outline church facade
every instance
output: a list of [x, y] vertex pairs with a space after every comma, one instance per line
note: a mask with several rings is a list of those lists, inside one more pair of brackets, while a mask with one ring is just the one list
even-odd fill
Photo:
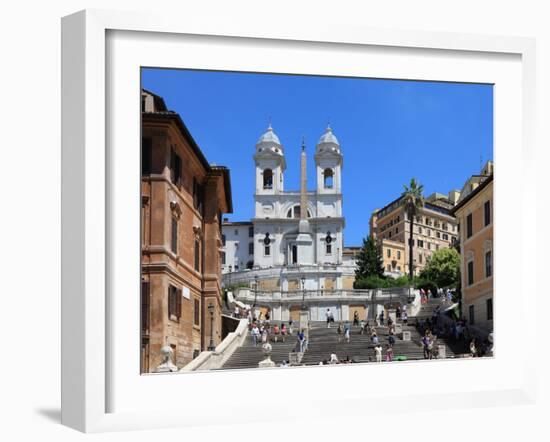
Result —
[[[270, 125], [256, 143], [253, 157], [255, 166], [255, 215], [249, 222], [230, 222], [226, 220], [222, 223], [223, 259], [222, 271], [225, 287], [249, 286], [248, 295], [254, 294], [253, 304], [258, 304], [264, 308], [273, 310], [274, 318], [288, 319], [306, 303], [310, 306], [310, 317], [314, 320], [323, 320], [327, 307], [336, 314], [336, 318], [348, 319], [347, 307], [343, 308], [330, 300], [330, 295], [341, 296], [343, 291], [352, 289], [355, 276], [355, 256], [344, 249], [344, 231], [345, 223], [342, 204], [342, 179], [343, 157], [340, 144], [329, 125], [321, 136], [315, 148], [314, 163], [316, 174], [316, 190], [308, 190], [306, 180], [307, 162], [306, 147], [303, 141], [300, 162], [300, 190], [285, 190], [285, 173], [287, 166], [284, 147]], [[279, 300], [273, 305], [266, 305], [266, 300], [270, 297]], [[283, 302], [295, 298], [298, 302]]]

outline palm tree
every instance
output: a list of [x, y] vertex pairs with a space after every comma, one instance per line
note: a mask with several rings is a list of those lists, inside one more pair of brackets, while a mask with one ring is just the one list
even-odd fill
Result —
[[402, 193], [403, 203], [405, 207], [405, 210], [409, 219], [409, 273], [409, 278], [411, 282], [413, 278], [413, 249], [414, 245], [413, 238], [413, 222], [419, 208], [424, 207], [423, 186], [417, 182], [415, 178], [412, 178], [409, 186], [404, 185], [404, 192]]

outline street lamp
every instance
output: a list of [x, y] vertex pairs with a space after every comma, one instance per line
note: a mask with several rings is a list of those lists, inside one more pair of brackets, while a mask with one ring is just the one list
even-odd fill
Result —
[[208, 310], [210, 314], [210, 340], [209, 345], [207, 349], [209, 351], [214, 351], [215, 347], [213, 337], [213, 333], [214, 319], [213, 314], [214, 316], [214, 306], [211, 302], [208, 306]]
[[303, 275], [301, 278], [302, 290], [303, 294], [302, 305], [302, 310], [306, 310], [307, 306], [305, 304], [305, 278]]
[[255, 308], [257, 299], [258, 280], [258, 275], [255, 275], [254, 278], [254, 299], [253, 308]]

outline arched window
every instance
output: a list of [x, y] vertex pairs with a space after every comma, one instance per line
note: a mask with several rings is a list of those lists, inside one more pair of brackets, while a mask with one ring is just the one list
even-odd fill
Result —
[[273, 187], [273, 171], [270, 169], [265, 169], [263, 173], [263, 188], [266, 189], [272, 189]]
[[[288, 209], [286, 216], [288, 218], [295, 218], [297, 219], [301, 217], [301, 207], [299, 204]], [[311, 218], [311, 213], [308, 209], [307, 214], [307, 218]]]
[[328, 168], [326, 169], [325, 169], [323, 173], [324, 177], [324, 187], [328, 189], [332, 189], [333, 187], [333, 182], [334, 174], [332, 170], [333, 169]]

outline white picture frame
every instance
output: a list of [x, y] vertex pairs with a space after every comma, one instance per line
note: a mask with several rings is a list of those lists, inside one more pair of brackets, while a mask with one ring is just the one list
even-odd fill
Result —
[[[435, 400], [448, 402], [452, 408], [533, 403], [536, 389], [535, 360], [528, 358], [502, 366], [517, 344], [506, 320], [512, 314], [526, 319], [529, 305], [535, 305], [535, 281], [528, 277], [527, 257], [536, 255], [535, 242], [525, 240], [529, 220], [535, 219], [536, 189], [533, 170], [536, 159], [534, 124], [535, 118], [535, 40], [515, 37], [381, 30], [334, 25], [329, 27], [278, 23], [277, 28], [240, 20], [222, 22], [203, 19], [188, 21], [166, 15], [88, 10], [62, 18], [62, 424], [86, 432], [198, 425], [207, 425], [212, 421], [227, 423], [292, 419], [295, 413], [274, 397], [273, 412], [266, 416], [263, 409], [237, 413], [249, 404], [246, 397], [232, 397], [230, 402], [219, 399], [213, 408], [211, 392], [243, 381], [264, 385], [267, 379], [276, 391], [278, 385], [291, 385], [307, 405], [300, 418], [367, 413], [373, 407], [363, 399], [375, 396], [377, 412], [405, 410], [405, 403], [396, 399], [406, 397], [414, 401], [416, 409], [433, 409]], [[111, 298], [113, 291], [139, 271], [139, 255], [128, 253], [130, 270], [112, 278], [120, 249], [111, 245], [119, 241], [115, 200], [136, 190], [135, 183], [119, 181], [136, 162], [125, 165], [108, 147], [119, 143], [117, 130], [108, 131], [106, 122], [116, 121], [119, 104], [131, 106], [121, 94], [122, 104], [113, 102], [111, 83], [118, 81], [108, 65], [115, 62], [131, 69], [140, 57], [122, 61], [120, 49], [130, 48], [136, 35], [142, 45], [153, 39], [159, 61], [164, 50], [191, 41], [208, 51], [239, 44], [245, 56], [247, 43], [257, 50], [266, 44], [275, 52], [286, 53], [295, 64], [294, 72], [309, 73], [308, 61], [292, 57], [293, 50], [302, 55], [315, 48], [351, 54], [364, 50], [379, 58], [391, 53], [384, 72], [375, 65], [372, 76], [391, 77], [392, 68], [399, 79], [400, 60], [412, 51], [419, 55], [418, 64], [410, 63], [408, 78], [453, 81], [436, 60], [446, 57], [456, 58], [456, 81], [488, 81], [502, 74], [503, 93], [495, 93], [495, 157], [498, 154], [495, 190], [496, 218], [502, 227], [495, 226], [495, 290], [518, 294], [512, 311], [507, 301], [496, 299], [496, 358], [477, 361], [440, 361], [431, 364], [448, 373], [477, 372], [481, 378], [498, 369], [491, 384], [468, 382], [421, 395], [415, 386], [382, 390], [368, 389], [360, 381], [364, 375], [404, 377], [405, 370], [417, 374], [418, 363], [372, 366], [333, 367], [324, 369], [322, 379], [339, 378], [347, 388], [339, 399], [347, 404], [345, 410], [322, 406], [329, 399], [320, 394], [310, 394], [307, 383], [319, 376], [318, 368], [141, 376], [124, 365], [138, 357], [138, 347], [126, 338], [139, 333], [126, 326], [126, 334], [118, 331], [126, 319], [119, 303], [128, 299]], [[520, 245], [503, 248], [506, 208], [505, 193], [522, 200], [517, 232]], [[509, 60], [511, 76], [489, 67], [459, 75], [462, 56], [472, 60], [464, 63], [483, 63], [490, 59]], [[205, 387], [206, 399], [198, 398], [192, 405], [164, 400], [163, 391], [169, 388], [191, 393]], [[521, 264], [521, 280], [506, 282], [507, 258], [512, 253]], [[227, 69], [253, 70], [251, 59], [245, 57], [222, 61]], [[523, 184], [514, 188], [505, 184], [519, 160]], [[130, 393], [131, 382], [139, 382], [139, 405]], [[431, 72], [425, 72], [422, 57], [432, 57]], [[328, 67], [323, 73], [339, 75], [339, 65]], [[519, 108], [502, 109], [501, 100], [516, 104]], [[114, 36], [122, 37], [121, 47], [108, 41]], [[164, 61], [156, 66], [181, 67]], [[129, 325], [135, 325], [136, 318], [130, 313]], [[526, 355], [531, 342], [523, 342]], [[268, 72], [270, 61], [261, 60]], [[337, 61], [346, 66], [346, 55]], [[216, 68], [206, 62], [202, 68]], [[124, 347], [113, 342], [129, 342]], [[339, 370], [346, 370], [345, 380]]]

